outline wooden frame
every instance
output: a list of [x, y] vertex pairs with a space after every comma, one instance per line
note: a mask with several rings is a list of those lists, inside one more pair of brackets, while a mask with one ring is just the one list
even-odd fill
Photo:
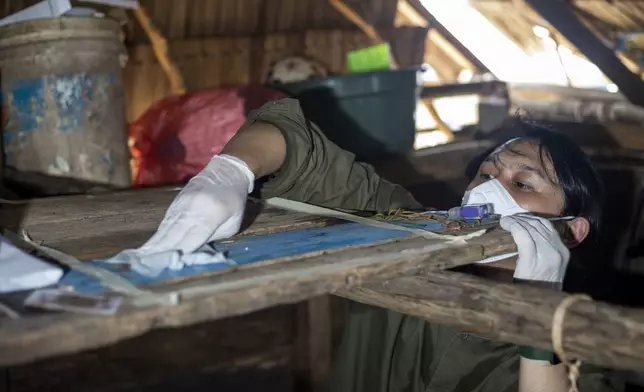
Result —
[[[15, 320], [3, 320], [0, 325], [0, 366], [29, 362], [37, 359], [99, 347], [142, 334], [155, 328], [184, 326], [203, 321], [243, 314], [276, 305], [296, 302], [369, 282], [465, 264], [514, 249], [514, 244], [506, 232], [493, 230], [489, 234], [471, 241], [467, 246], [448, 246], [413, 235], [399, 239], [273, 260], [226, 273], [213, 273], [148, 287], [157, 292], [180, 291], [181, 303], [171, 307], [136, 308], [126, 305], [114, 318], [92, 317], [71, 314], [46, 314]], [[0, 214], [0, 221], [9, 222], [21, 216], [20, 222], [13, 225], [12, 230], [28, 232], [35, 240], [83, 258], [107, 256], [127, 247], [136, 247], [154, 230], [175, 193], [170, 190], [146, 190], [89, 196], [61, 197], [34, 201], [28, 204], [4, 205]], [[242, 235], [250, 235], [337, 224], [336, 220], [323, 219], [266, 209]], [[18, 307], [20, 302], [13, 302], [8, 298], [8, 305]], [[431, 244], [439, 246], [428, 249]]]
[[[411, 235], [403, 238], [268, 261], [224, 273], [211, 273], [147, 287], [156, 292], [180, 291], [182, 299], [177, 306], [137, 308], [127, 305], [114, 317], [95, 317], [72, 314], [43, 313], [16, 320], [0, 319], [0, 366], [7, 366], [108, 345], [158, 328], [176, 327], [243, 314], [281, 304], [292, 303], [330, 293], [456, 326], [500, 340], [551, 348], [549, 336], [554, 312], [566, 295], [552, 290], [500, 283], [444, 270], [448, 268], [471, 263], [489, 256], [513, 251], [515, 246], [509, 233], [492, 227], [489, 232], [462, 245], [455, 246]], [[1, 206], [0, 218], [4, 223], [21, 216], [21, 221], [13, 224], [13, 230], [26, 230], [38, 241], [50, 246], [66, 248], [77, 256], [105, 256], [123, 248], [123, 238], [139, 233], [127, 246], [136, 246], [153, 231], [175, 192], [167, 189], [55, 198]], [[619, 368], [644, 369], [644, 311], [583, 300], [569, 309], [564, 324], [564, 347], [569, 354], [595, 363]], [[302, 228], [335, 225], [339, 221], [268, 209], [259, 214], [255, 220], [241, 235], [258, 235]], [[9, 296], [0, 299], [11, 306], [21, 303], [20, 299]], [[83, 243], [103, 245], [86, 252]]]
[[[549, 335], [554, 311], [566, 295], [551, 290], [499, 283], [454, 272], [440, 272], [446, 268], [470, 263], [488, 256], [513, 251], [514, 244], [508, 232], [493, 229], [488, 233], [461, 246], [434, 246], [440, 244], [412, 235], [400, 239], [275, 260], [225, 273], [214, 273], [150, 287], [154, 292], [183, 291], [182, 300], [177, 306], [140, 308], [126, 306], [114, 317], [94, 317], [71, 314], [41, 314], [16, 320], [0, 319], [0, 366], [24, 363], [48, 357], [105, 346], [158, 328], [190, 325], [198, 322], [243, 314], [280, 304], [297, 302], [327, 293], [336, 293], [352, 299], [423, 317], [433, 321], [457, 326], [473, 332], [516, 343], [550, 347]], [[128, 246], [135, 246], [153, 230], [174, 195], [173, 189], [55, 198], [2, 206], [0, 217], [4, 223], [20, 215], [21, 221], [13, 225], [13, 230], [26, 230], [37, 240], [51, 246], [64, 248], [78, 256], [105, 256], [123, 248], [123, 238], [140, 233]], [[571, 355], [606, 366], [644, 369], [644, 311], [587, 301], [576, 304], [568, 313], [564, 328], [564, 346]], [[258, 235], [302, 228], [337, 224], [337, 221], [266, 209], [242, 235]], [[87, 253], [80, 244], [103, 244]], [[12, 298], [2, 298], [3, 302], [15, 305]]]

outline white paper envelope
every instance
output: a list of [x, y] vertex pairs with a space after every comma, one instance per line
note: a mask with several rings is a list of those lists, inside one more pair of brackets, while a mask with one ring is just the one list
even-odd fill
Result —
[[0, 293], [41, 288], [47, 286], [57, 283], [63, 275], [63, 270], [56, 266], [41, 260], [29, 254], [18, 248], [11, 243], [4, 237], [0, 235]]

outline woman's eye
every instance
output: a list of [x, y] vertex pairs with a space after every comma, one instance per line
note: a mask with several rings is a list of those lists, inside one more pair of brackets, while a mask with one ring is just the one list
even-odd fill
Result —
[[486, 173], [482, 173], [478, 175], [481, 180], [485, 180], [485, 181], [493, 179], [494, 177], [493, 175]]
[[531, 190], [532, 188], [533, 187], [528, 184], [523, 182], [515, 181], [513, 183], [518, 189], [525, 190]]

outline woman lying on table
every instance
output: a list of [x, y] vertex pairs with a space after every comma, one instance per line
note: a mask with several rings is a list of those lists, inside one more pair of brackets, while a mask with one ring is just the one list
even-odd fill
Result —
[[[207, 242], [232, 236], [239, 230], [248, 194], [252, 191], [256, 179], [266, 179], [261, 190], [263, 197], [281, 197], [332, 208], [383, 212], [398, 208], [417, 209], [422, 207], [402, 188], [379, 178], [371, 166], [355, 162], [352, 154], [339, 148], [326, 139], [317, 127], [306, 120], [296, 100], [287, 99], [269, 103], [250, 115], [247, 122], [219, 156], [215, 156], [201, 173], [191, 180], [171, 205], [157, 232], [139, 251], [140, 256], [168, 250], [194, 251]], [[392, 392], [403, 391], [452, 392], [567, 391], [568, 383], [565, 369], [551, 353], [489, 340], [388, 310], [350, 302], [350, 312], [338, 358], [330, 379], [330, 391]], [[500, 225], [511, 232], [518, 247], [514, 279], [546, 282], [560, 289], [572, 249], [598, 230], [601, 210], [601, 184], [589, 160], [580, 149], [566, 137], [533, 124], [517, 120], [517, 128], [524, 135], [499, 146], [480, 165], [466, 192], [465, 202], [476, 200], [484, 194], [504, 216]], [[595, 367], [583, 366], [579, 383], [582, 392], [623, 390], [623, 385]], [[560, 237], [551, 222], [540, 216], [573, 217], [565, 222], [566, 233]]]

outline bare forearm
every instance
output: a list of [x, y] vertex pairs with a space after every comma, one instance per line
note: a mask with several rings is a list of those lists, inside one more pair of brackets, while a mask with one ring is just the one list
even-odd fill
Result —
[[254, 173], [256, 178], [260, 178], [276, 172], [281, 167], [285, 160], [286, 154], [286, 142], [282, 134], [275, 126], [264, 123], [254, 123], [247, 128], [240, 130], [226, 145], [221, 153], [237, 157], [245, 162]]
[[534, 360], [521, 357], [520, 362], [519, 392], [568, 392], [568, 381], [565, 364], [552, 365], [546, 361]]

